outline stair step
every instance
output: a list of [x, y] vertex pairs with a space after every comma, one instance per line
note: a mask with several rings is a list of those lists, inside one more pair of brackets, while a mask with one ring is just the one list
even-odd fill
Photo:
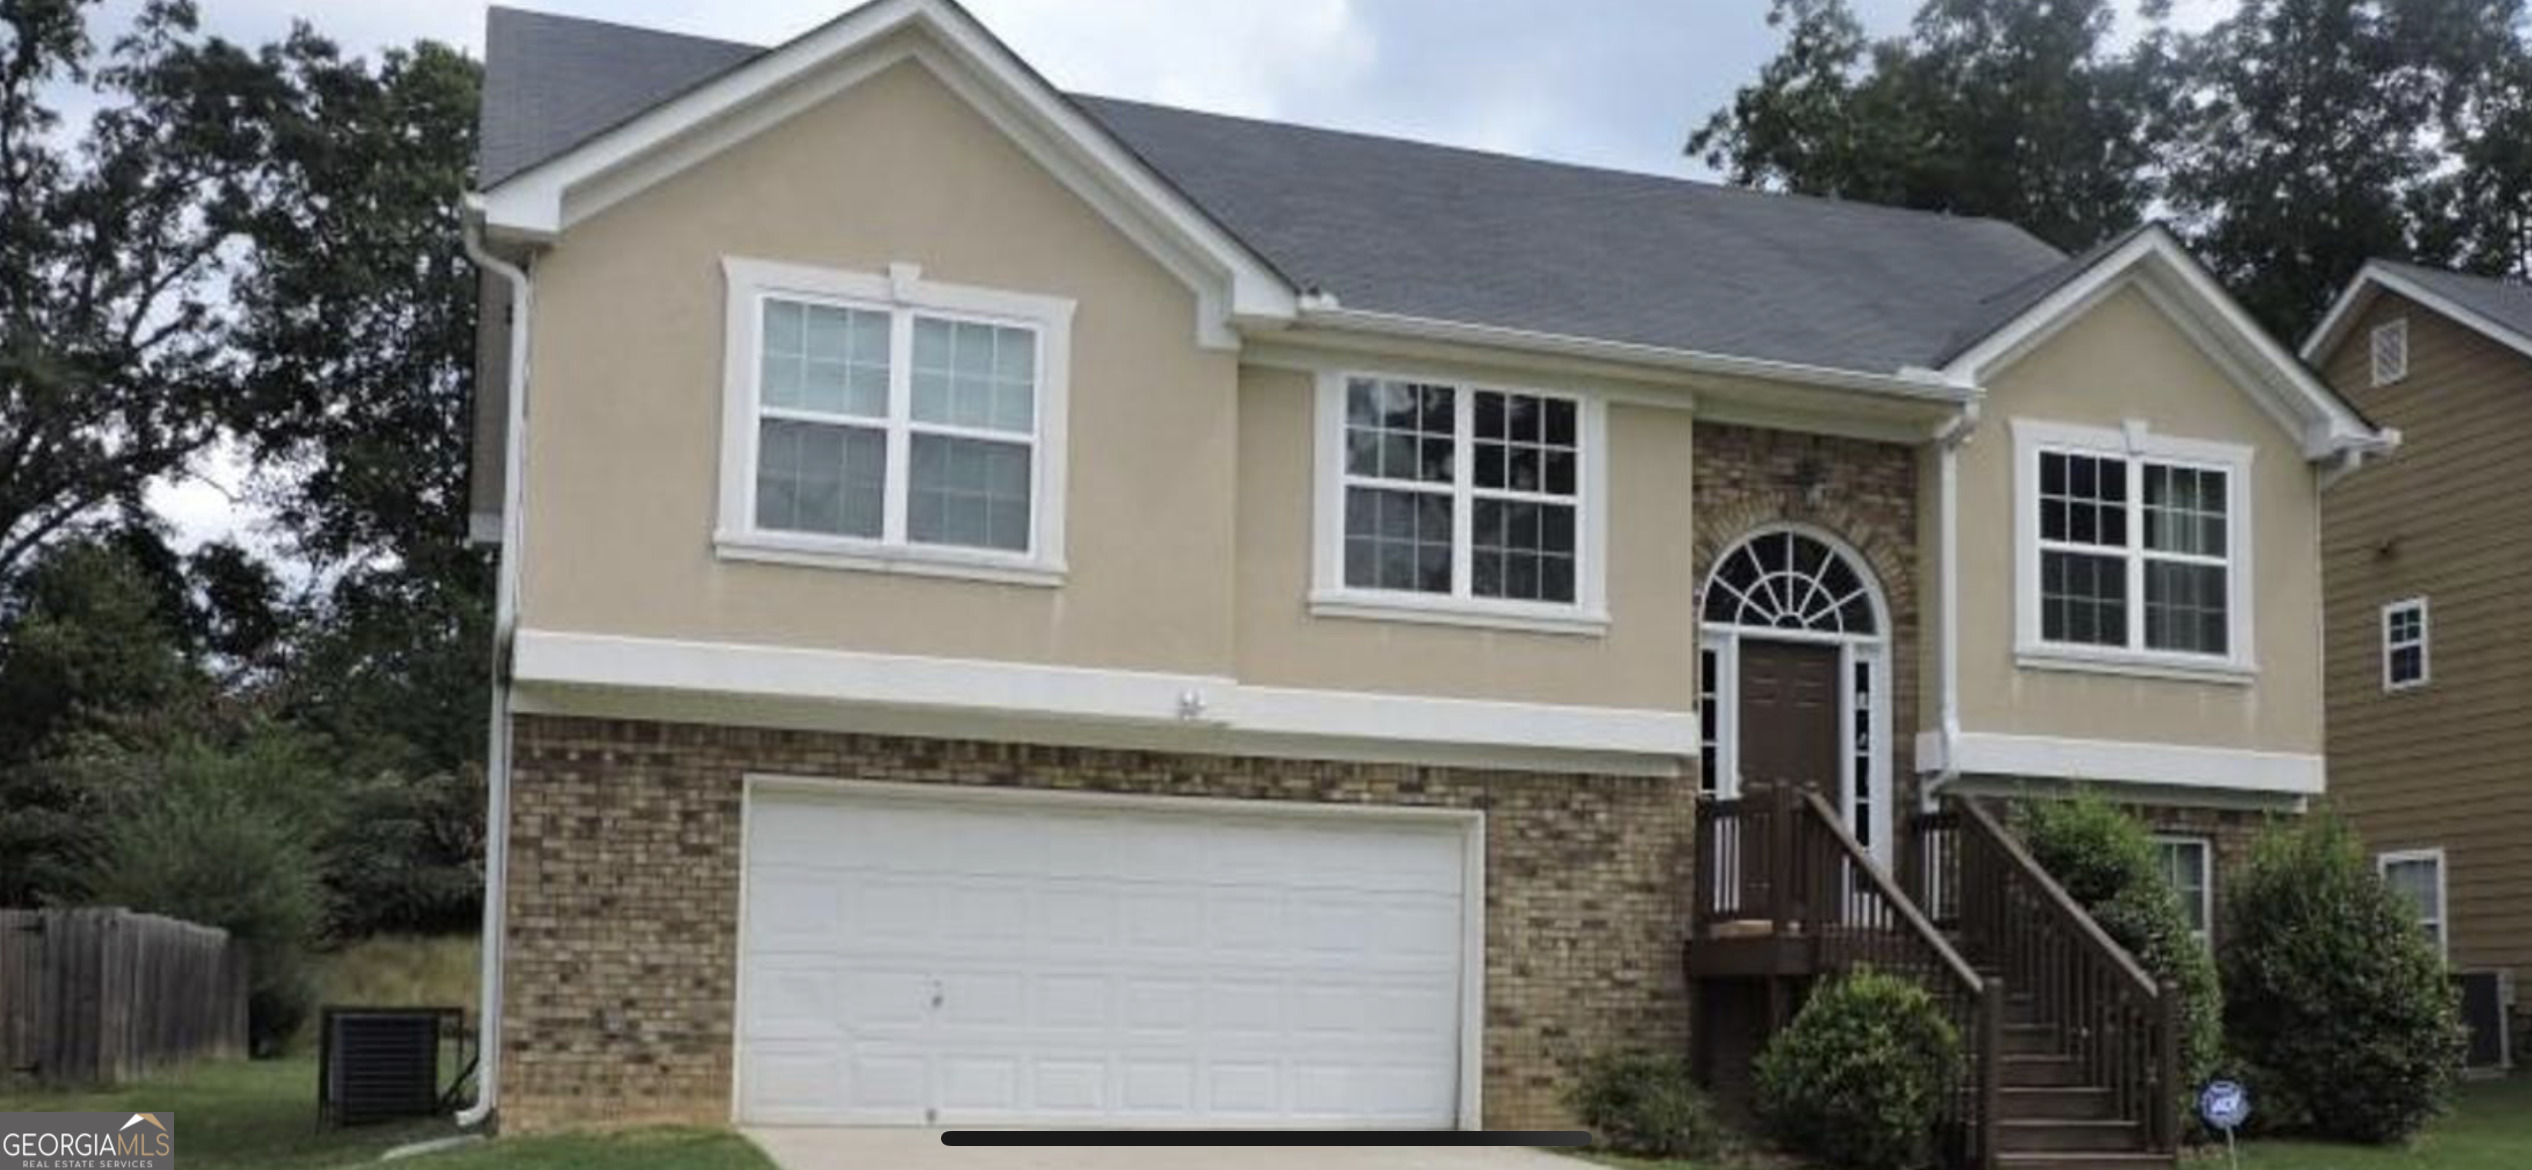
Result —
[[2076, 1087], [2081, 1085], [2082, 1071], [2075, 1061], [2066, 1057], [2053, 1055], [2009, 1054], [2002, 1059], [2001, 1080], [2006, 1087]]
[[2054, 1055], [2062, 1052], [2062, 1042], [2059, 1030], [2046, 1024], [2007, 1021], [2002, 1030], [2003, 1051], [2009, 1055]]
[[2104, 1120], [2030, 1119], [2003, 1119], [1999, 1127], [1999, 1151], [2034, 1152], [2137, 1152], [2144, 1145], [2141, 1127], [2133, 1122]]
[[1999, 1112], [2002, 1119], [2109, 1120], [2115, 1104], [2109, 1089], [2087, 1086], [2023, 1086], [2003, 1088]]
[[2104, 1153], [2088, 1152], [2003, 1152], [1996, 1160], [1997, 1170], [2174, 1170], [2178, 1164], [2177, 1155], [2136, 1152]]

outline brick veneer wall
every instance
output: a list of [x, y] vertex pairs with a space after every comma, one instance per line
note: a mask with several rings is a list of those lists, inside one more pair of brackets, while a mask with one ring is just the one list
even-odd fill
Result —
[[652, 1119], [722, 1122], [730, 1117], [741, 794], [747, 773], [1037, 789], [1474, 808], [1487, 813], [1483, 1121], [1488, 1127], [1553, 1127], [1569, 1120], [1558, 1098], [1579, 1058], [1610, 1044], [1684, 1045], [1687, 1007], [1680, 958], [1691, 901], [1692, 781], [1124, 751], [522, 715], [516, 723], [501, 1104], [504, 1125], [520, 1129]]
[[1862, 556], [1882, 589], [1892, 617], [1888, 654], [1892, 721], [1882, 749], [1892, 754], [1890, 772], [1897, 785], [1894, 823], [1904, 823], [1915, 793], [1913, 735], [1917, 726], [1919, 605], [1916, 572], [1918, 508], [1917, 449], [1907, 445], [1703, 422], [1694, 428], [1695, 572], [1700, 589], [1720, 557], [1751, 532], [1771, 524], [1798, 522], [1836, 535]]

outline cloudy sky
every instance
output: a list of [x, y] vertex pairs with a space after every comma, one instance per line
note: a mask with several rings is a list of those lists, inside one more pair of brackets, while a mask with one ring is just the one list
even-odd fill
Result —
[[[1755, 73], [1777, 44], [1759, 0], [966, 0], [971, 10], [1057, 84], [1073, 90], [1650, 172], [1696, 176], [1706, 171], [1681, 153], [1687, 133]], [[273, 39], [301, 18], [356, 53], [431, 37], [480, 53], [485, 5], [481, 0], [199, 0], [209, 29], [249, 43]], [[518, 6], [764, 45], [787, 39], [850, 7], [852, 0], [521, 0]], [[213, 462], [202, 480], [157, 492], [157, 501], [191, 541], [238, 527], [234, 506], [215, 481], [235, 478]], [[1850, 0], [1876, 34], [1902, 31], [1918, 0]], [[2176, 22], [2200, 28], [2231, 8], [2232, 0], [2177, 0]], [[125, 24], [140, 0], [108, 0], [95, 19], [100, 34]]]

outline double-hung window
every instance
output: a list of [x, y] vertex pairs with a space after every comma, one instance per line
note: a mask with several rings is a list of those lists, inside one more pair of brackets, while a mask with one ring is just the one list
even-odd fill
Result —
[[2445, 855], [2441, 848], [2382, 853], [2377, 857], [2378, 871], [2391, 889], [2413, 908], [2419, 921], [2440, 954], [2448, 954]]
[[2157, 857], [2166, 878], [2177, 895], [2191, 933], [2203, 943], [2210, 940], [2214, 906], [2213, 883], [2210, 842], [2206, 838], [2187, 836], [2158, 836], [2153, 839]]
[[1459, 381], [1362, 375], [1331, 376], [1321, 386], [1320, 543], [1312, 608], [1323, 615], [1465, 622], [1583, 631], [1602, 624], [1602, 548], [1599, 519], [1603, 426], [1598, 402], [1576, 395], [1470, 385]]
[[2428, 601], [2423, 597], [2412, 597], [2385, 605], [2381, 612], [2382, 635], [2383, 686], [2387, 692], [2405, 690], [2425, 685], [2430, 679]]
[[737, 259], [725, 262], [730, 289], [719, 544], [724, 554], [872, 569], [959, 573], [1049, 584], [1061, 568], [1062, 425], [1070, 301], [934, 284], [906, 265], [885, 275], [837, 272]]
[[2113, 431], [2016, 421], [2023, 549], [2019, 555], [2020, 651], [2026, 659], [2241, 669], [2248, 662], [2247, 499], [2248, 449], [2155, 437], [2139, 426]]

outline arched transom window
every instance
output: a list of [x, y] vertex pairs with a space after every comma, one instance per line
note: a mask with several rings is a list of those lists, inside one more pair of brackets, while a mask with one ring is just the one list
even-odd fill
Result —
[[1819, 539], [1796, 531], [1780, 530], [1753, 535], [1729, 551], [1711, 575], [1703, 602], [1702, 621], [1711, 624], [1856, 636], [1879, 634], [1873, 600], [1865, 579], [1841, 552]]

